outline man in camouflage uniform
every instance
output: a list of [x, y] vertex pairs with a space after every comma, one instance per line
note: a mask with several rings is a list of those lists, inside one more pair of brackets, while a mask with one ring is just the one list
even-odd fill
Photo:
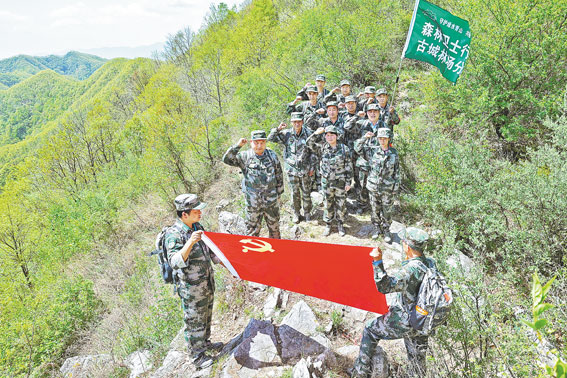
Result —
[[[317, 101], [324, 103], [324, 98], [330, 93], [325, 87], [326, 81], [326, 77], [320, 74], [315, 77], [315, 86], [317, 90]], [[311, 83], [307, 83], [297, 94], [298, 97], [301, 97], [302, 100], [308, 100], [307, 94], [306, 92], [307, 88], [311, 87], [312, 85]]]
[[199, 222], [201, 218], [201, 211], [207, 204], [200, 202], [195, 194], [183, 194], [176, 197], [174, 202], [178, 217], [174, 225], [166, 231], [164, 241], [168, 261], [174, 271], [177, 293], [181, 299], [185, 325], [184, 331], [189, 353], [196, 368], [204, 368], [211, 365], [214, 360], [204, 352], [213, 349], [219, 349], [224, 345], [220, 343], [213, 343], [209, 341], [212, 316], [215, 284], [212, 262], [219, 263], [218, 259], [201, 240], [201, 236], [204, 229]]
[[395, 110], [394, 106], [388, 106], [388, 95], [387, 91], [383, 87], [377, 91], [376, 95], [376, 99], [378, 103], [379, 121], [386, 127], [390, 130], [390, 143], [392, 142], [394, 134], [393, 133], [394, 125], [398, 125], [400, 122], [400, 118]]
[[360, 111], [366, 112], [367, 110], [368, 105], [376, 103], [376, 88], [373, 86], [366, 86], [364, 92], [360, 92], [357, 96], [359, 100], [357, 108]]
[[280, 238], [279, 221], [280, 217], [279, 208], [279, 199], [284, 190], [283, 173], [280, 163], [274, 151], [266, 148], [266, 133], [262, 129], [251, 132], [251, 149], [239, 153], [240, 148], [248, 142], [244, 137], [239, 140], [238, 144], [229, 148], [223, 157], [223, 162], [232, 166], [239, 167], [243, 175], [242, 188], [246, 202], [246, 218], [247, 234], [253, 236], [259, 236], [261, 227], [262, 218], [265, 218], [270, 238]]
[[342, 80], [337, 88], [336, 87], [330, 92], [325, 96], [323, 101], [325, 104], [331, 101], [337, 102], [340, 109], [344, 108], [345, 104], [345, 98], [351, 95], [351, 84], [349, 80]]
[[[369, 131], [375, 134], [382, 125], [379, 120], [379, 115], [378, 104], [374, 103], [368, 104], [367, 112], [359, 111], [356, 116], [351, 116], [345, 123], [344, 128], [347, 133], [358, 136], [358, 138]], [[367, 180], [370, 169], [369, 162], [365, 159], [363, 154], [358, 152], [355, 148], [357, 156], [356, 164], [360, 186], [358, 205], [358, 211], [361, 213], [368, 208], [369, 196], [367, 188]]]
[[400, 180], [399, 160], [397, 150], [389, 145], [389, 128], [379, 128], [376, 135], [372, 131], [367, 131], [365, 135], [355, 142], [355, 151], [361, 155], [369, 163], [370, 169], [366, 185], [369, 193], [371, 206], [371, 219], [374, 226], [373, 239], [378, 238], [381, 233], [383, 233], [385, 242], [389, 243], [391, 239], [389, 232], [390, 223], [392, 219], [394, 196], [399, 196]]
[[[359, 175], [359, 168], [356, 162], [359, 156], [354, 150], [354, 142], [361, 137], [361, 131], [359, 127], [353, 127], [359, 119], [356, 109], [357, 109], [357, 102], [355, 96], [350, 95], [345, 98], [345, 109], [340, 114], [344, 122], [344, 127], [345, 131], [344, 136], [344, 143], [348, 146], [351, 151], [352, 162], [353, 166], [354, 188], [351, 192], [354, 195], [360, 195], [361, 191], [361, 187]], [[347, 124], [351, 124], [351, 128], [347, 129]]]
[[293, 222], [298, 224], [301, 220], [301, 203], [303, 198], [303, 204], [304, 220], [310, 221], [312, 205], [310, 194], [312, 184], [311, 180], [314, 173], [315, 165], [314, 157], [306, 146], [307, 139], [313, 132], [307, 128], [303, 127], [303, 118], [301, 113], [294, 111], [291, 115], [291, 122], [294, 129], [287, 129], [287, 124], [281, 123], [277, 128], [273, 128], [268, 137], [268, 141], [279, 143], [284, 146], [284, 166], [287, 173], [290, 186], [294, 212]]
[[344, 135], [344, 121], [343, 117], [339, 116], [339, 112], [338, 103], [333, 101], [331, 101], [326, 104], [326, 109], [327, 117], [318, 119], [319, 127], [325, 128], [329, 126], [333, 126], [337, 129], [339, 137], [341, 141]]
[[[325, 207], [323, 219], [326, 224], [326, 226], [323, 236], [328, 236], [331, 231], [332, 220], [336, 220], [338, 232], [340, 236], [345, 236], [345, 231], [343, 225], [346, 214], [346, 192], [351, 189], [352, 173], [352, 162], [350, 149], [342, 143], [337, 142], [338, 132], [335, 126], [329, 126], [325, 129], [319, 128], [307, 139], [307, 144], [312, 151], [319, 157], [321, 178], [321, 185], [325, 201]], [[325, 133], [325, 140], [322, 139], [322, 133]]]
[[286, 111], [290, 114], [294, 112], [302, 113], [304, 124], [304, 126], [314, 131], [318, 128], [317, 122], [325, 113], [324, 104], [317, 99], [318, 94], [316, 86], [308, 86], [305, 91], [309, 100], [304, 102], [301, 96], [297, 96], [295, 100], [287, 105]]
[[425, 359], [428, 341], [428, 336], [422, 336], [413, 330], [409, 322], [409, 309], [415, 305], [420, 286], [426, 271], [426, 266], [434, 269], [435, 263], [432, 259], [423, 257], [423, 251], [428, 238], [427, 232], [410, 226], [402, 237], [402, 247], [407, 259], [402, 262], [401, 269], [393, 275], [388, 275], [384, 267], [382, 259], [382, 251], [378, 248], [373, 249], [370, 255], [373, 260], [374, 279], [378, 291], [384, 294], [393, 293], [399, 293], [390, 305], [387, 313], [368, 323], [363, 332], [359, 355], [351, 371], [351, 378], [366, 378], [371, 376], [373, 359], [384, 358], [383, 353], [376, 354], [376, 348], [380, 340], [404, 339], [409, 362], [408, 372], [410, 376], [425, 377], [426, 369]]

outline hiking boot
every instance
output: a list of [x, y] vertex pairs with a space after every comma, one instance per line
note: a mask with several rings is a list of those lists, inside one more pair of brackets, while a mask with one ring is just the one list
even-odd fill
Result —
[[371, 238], [375, 240], [379, 238], [382, 232], [379, 226], [374, 226], [374, 230], [371, 236]]
[[329, 236], [331, 232], [331, 225], [329, 224], [327, 224], [325, 229], [322, 234], [322, 236]]
[[197, 357], [193, 359], [193, 364], [197, 370], [199, 370], [207, 368], [213, 365], [214, 361], [214, 359], [204, 353], [200, 353]]
[[301, 219], [301, 216], [297, 213], [295, 213], [292, 220], [294, 224], [299, 224]]
[[344, 235], [345, 237], [346, 233], [345, 231], [342, 223], [338, 223], [337, 227], [339, 236], [343, 237]]
[[305, 212], [304, 218], [306, 222], [312, 221], [311, 220], [311, 214], [309, 212]]

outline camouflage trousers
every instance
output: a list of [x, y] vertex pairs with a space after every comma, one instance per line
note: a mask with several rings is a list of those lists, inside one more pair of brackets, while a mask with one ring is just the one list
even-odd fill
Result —
[[360, 188], [359, 191], [359, 200], [358, 200], [360, 207], [364, 208], [368, 207], [369, 197], [369, 193], [367, 187], [366, 189], [367, 180], [369, 173], [367, 170], [362, 169], [358, 166], [358, 179]]
[[185, 339], [188, 345], [189, 354], [194, 358], [204, 351], [207, 343], [210, 337], [210, 332], [212, 317], [214, 298], [214, 288], [212, 282], [208, 279], [203, 279], [196, 283], [181, 280], [178, 284], [177, 291], [181, 301], [184, 314], [184, 324], [185, 322], [184, 333]]
[[276, 201], [273, 205], [268, 206], [264, 205], [256, 206], [247, 206], [246, 211], [246, 221], [247, 235], [254, 236], [259, 236], [260, 234], [262, 219], [265, 218], [269, 233], [270, 238], [278, 239], [281, 238], [279, 225], [280, 217], [279, 206]]
[[359, 157], [355, 154], [354, 153], [352, 159], [353, 171], [354, 185], [354, 189], [353, 193], [360, 193], [362, 189], [359, 172], [360, 174], [360, 167], [356, 166], [356, 162], [358, 158]]
[[426, 369], [426, 365], [425, 361], [428, 344], [428, 336], [420, 336], [416, 335], [411, 326], [401, 319], [394, 313], [389, 312], [385, 315], [377, 318], [373, 321], [367, 324], [363, 332], [359, 355], [354, 364], [352, 377], [361, 378], [365, 378], [370, 377], [373, 369], [372, 361], [375, 356], [378, 358], [386, 358], [383, 354], [376, 353], [376, 348], [380, 340], [390, 340], [403, 338], [407, 353], [409, 364], [407, 371], [410, 377], [425, 377]]
[[294, 176], [288, 175], [289, 184], [291, 191], [291, 199], [293, 202], [293, 210], [298, 216], [301, 212], [301, 202], [303, 199], [303, 214], [310, 214], [313, 206], [311, 202], [311, 176], [307, 175], [303, 176]]
[[381, 226], [385, 232], [386, 231], [389, 230], [392, 218], [394, 208], [393, 201], [393, 194], [387, 192], [379, 193], [375, 191], [370, 191], [369, 193], [371, 209], [371, 221], [373, 225], [377, 227]]
[[323, 221], [328, 224], [331, 224], [334, 219], [339, 223], [343, 223], [346, 216], [347, 209], [346, 206], [346, 201], [345, 180], [335, 180], [329, 181], [325, 179], [322, 179], [322, 189], [324, 196], [324, 208]]

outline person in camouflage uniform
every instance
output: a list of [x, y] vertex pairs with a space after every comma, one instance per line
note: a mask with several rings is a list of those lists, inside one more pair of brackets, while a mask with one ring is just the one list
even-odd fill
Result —
[[398, 125], [400, 122], [400, 118], [395, 110], [394, 106], [388, 106], [388, 95], [387, 91], [383, 87], [377, 91], [376, 95], [376, 99], [378, 103], [379, 121], [386, 127], [390, 130], [390, 144], [393, 140], [393, 135], [394, 125]]
[[393, 212], [393, 196], [399, 196], [400, 182], [399, 158], [396, 148], [390, 147], [389, 140], [389, 129], [385, 128], [381, 128], [377, 130], [376, 138], [374, 133], [369, 131], [361, 138], [355, 142], [355, 151], [361, 155], [369, 163], [370, 169], [366, 186], [369, 192], [371, 207], [371, 219], [374, 226], [373, 239], [377, 239], [382, 232], [384, 235], [384, 239], [388, 244], [391, 240], [389, 229]]
[[262, 129], [251, 132], [251, 149], [239, 152], [240, 148], [248, 141], [244, 138], [240, 139], [238, 143], [227, 150], [223, 157], [223, 162], [228, 165], [239, 167], [243, 175], [242, 188], [246, 202], [246, 218], [247, 234], [253, 236], [259, 236], [261, 227], [262, 218], [265, 218], [270, 238], [280, 238], [279, 221], [280, 217], [279, 206], [279, 199], [284, 190], [283, 173], [280, 163], [274, 151], [266, 148], [266, 134]]
[[[345, 98], [345, 109], [341, 112], [340, 116], [343, 119], [345, 132], [344, 137], [344, 143], [348, 146], [351, 151], [352, 162], [353, 166], [354, 190], [350, 191], [353, 195], [360, 195], [361, 189], [359, 168], [356, 162], [359, 156], [354, 150], [354, 142], [361, 137], [361, 131], [359, 127], [353, 127], [352, 126], [356, 126], [356, 122], [359, 120], [359, 116], [356, 111], [357, 107], [357, 102], [355, 96], [350, 95]], [[351, 126], [348, 130], [346, 126], [350, 124]]]
[[[372, 103], [368, 106], [366, 114], [364, 111], [359, 111], [356, 116], [351, 116], [344, 124], [345, 132], [360, 137], [369, 131], [375, 134], [382, 125], [379, 120], [379, 115], [378, 104]], [[369, 194], [367, 188], [367, 180], [370, 169], [369, 162], [365, 159], [363, 154], [360, 153], [355, 149], [357, 156], [356, 164], [360, 186], [359, 199], [357, 204], [359, 213], [361, 213], [368, 208], [369, 198]]]
[[344, 135], [344, 119], [339, 113], [338, 102], [331, 101], [326, 104], [326, 110], [328, 117], [318, 119], [318, 123], [319, 127], [325, 128], [329, 126], [334, 126], [337, 130], [339, 137], [339, 139], [341, 142]]
[[325, 112], [325, 105], [317, 99], [318, 92], [316, 86], [308, 86], [306, 90], [308, 101], [304, 101], [300, 95], [294, 101], [288, 104], [286, 110], [288, 114], [295, 112], [302, 113], [304, 124], [304, 126], [314, 131], [318, 128], [318, 119], [320, 119]]
[[360, 111], [366, 112], [367, 110], [368, 105], [376, 103], [376, 88], [373, 86], [366, 86], [364, 92], [361, 92], [356, 96], [360, 99], [358, 103], [357, 109]]
[[337, 102], [341, 110], [345, 107], [345, 98], [351, 95], [351, 84], [349, 80], [342, 80], [337, 88], [336, 87], [330, 92], [325, 96], [323, 102], [326, 104], [331, 101]]
[[178, 217], [174, 225], [167, 229], [164, 238], [164, 243], [168, 261], [174, 272], [177, 292], [181, 300], [184, 316], [185, 325], [184, 330], [185, 339], [188, 345], [188, 350], [194, 364], [198, 368], [203, 368], [211, 365], [214, 360], [204, 352], [213, 349], [219, 350], [224, 344], [220, 343], [210, 343], [210, 338], [215, 284], [212, 262], [219, 263], [218, 259], [201, 240], [201, 236], [204, 229], [199, 222], [201, 218], [201, 211], [207, 204], [200, 202], [195, 194], [183, 194], [176, 197], [174, 201]]
[[[325, 207], [323, 219], [326, 224], [326, 226], [323, 236], [328, 236], [331, 231], [332, 220], [336, 220], [338, 232], [340, 236], [344, 236], [345, 232], [343, 224], [346, 216], [346, 192], [351, 189], [352, 173], [352, 162], [350, 149], [342, 143], [337, 142], [338, 132], [335, 126], [328, 126], [326, 129], [320, 128], [308, 138], [307, 143], [308, 147], [319, 157], [321, 178], [321, 185], [325, 200]], [[322, 139], [322, 133], [325, 133], [325, 140]]]
[[[326, 77], [320, 74], [316, 76], [315, 81], [315, 86], [317, 90], [317, 101], [324, 103], [324, 98], [330, 93], [325, 87], [326, 81]], [[299, 92], [298, 91], [296, 96], [301, 98], [301, 100], [308, 100], [306, 89], [312, 86], [311, 82], [306, 84]]]
[[284, 167], [287, 173], [290, 186], [294, 212], [293, 222], [298, 223], [302, 220], [301, 211], [301, 203], [303, 199], [303, 211], [304, 215], [303, 219], [310, 221], [312, 207], [312, 203], [310, 195], [312, 183], [312, 177], [314, 173], [316, 161], [310, 151], [306, 146], [307, 139], [313, 132], [307, 128], [303, 127], [303, 118], [301, 113], [294, 111], [291, 115], [291, 122], [294, 129], [287, 129], [287, 124], [281, 123], [277, 128], [273, 128], [268, 136], [268, 141], [279, 143], [284, 146]]
[[350, 373], [352, 378], [365, 378], [370, 377], [373, 368], [372, 364], [374, 358], [384, 358], [383, 353], [376, 354], [376, 348], [380, 340], [404, 339], [409, 362], [408, 376], [425, 377], [426, 369], [425, 359], [428, 345], [428, 336], [421, 336], [412, 328], [409, 322], [409, 309], [415, 305], [420, 286], [426, 271], [426, 267], [435, 268], [434, 260], [424, 257], [423, 251], [428, 238], [428, 233], [418, 228], [410, 227], [402, 235], [402, 247], [407, 259], [402, 262], [401, 269], [391, 276], [387, 274], [382, 259], [382, 251], [378, 248], [373, 249], [370, 255], [373, 260], [374, 279], [378, 291], [384, 294], [393, 293], [399, 293], [390, 304], [388, 312], [367, 324], [363, 332], [359, 354]]

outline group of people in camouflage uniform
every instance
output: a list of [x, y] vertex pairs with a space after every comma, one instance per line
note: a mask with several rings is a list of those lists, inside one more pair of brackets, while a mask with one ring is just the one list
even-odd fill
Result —
[[247, 141], [242, 139], [225, 153], [223, 160], [226, 164], [239, 167], [243, 175], [242, 187], [246, 200], [246, 222], [249, 235], [259, 236], [262, 217], [266, 219], [270, 237], [279, 238], [279, 198], [283, 191], [282, 169], [274, 152], [265, 146], [266, 140], [283, 145], [284, 165], [291, 191], [295, 223], [312, 220], [312, 203], [310, 194], [312, 190], [320, 190], [324, 197], [324, 211], [323, 220], [326, 225], [323, 236], [330, 235], [334, 222], [341, 237], [346, 234], [344, 224], [347, 213], [346, 199], [350, 192], [356, 199], [356, 213], [370, 209], [373, 227], [372, 238], [376, 239], [383, 235], [386, 242], [392, 240], [389, 232], [394, 202], [399, 195], [400, 185], [399, 156], [393, 145], [393, 129], [400, 119], [393, 106], [388, 105], [388, 91], [369, 86], [357, 96], [351, 95], [351, 83], [347, 80], [340, 81], [340, 86], [328, 91], [325, 87], [325, 76], [317, 75], [314, 86], [308, 83], [297, 94], [297, 98], [286, 106], [291, 116], [292, 129], [285, 122], [272, 129], [268, 136], [261, 130], [253, 131], [251, 138], [251, 149], [239, 152]]
[[[239, 151], [248, 141], [243, 137], [223, 155], [223, 163], [240, 168], [243, 175], [242, 188], [246, 203], [246, 226], [248, 235], [259, 237], [262, 219], [265, 218], [270, 238], [280, 238], [279, 224], [281, 196], [284, 190], [283, 171], [275, 152], [265, 147], [267, 140], [283, 145], [284, 166], [288, 177], [294, 212], [293, 222], [310, 221], [312, 217], [311, 191], [316, 187], [324, 194], [324, 207], [323, 221], [327, 224], [323, 235], [329, 235], [334, 220], [341, 236], [345, 235], [346, 199], [348, 191], [353, 190], [357, 196], [357, 211], [362, 212], [370, 206], [374, 240], [383, 234], [385, 242], [390, 242], [389, 228], [392, 216], [392, 204], [400, 189], [399, 157], [392, 145], [393, 127], [401, 121], [394, 108], [387, 103], [388, 95], [385, 90], [368, 87], [356, 97], [351, 94], [351, 84], [347, 79], [331, 91], [325, 90], [325, 76], [317, 75], [315, 87], [308, 83], [286, 108], [291, 115], [292, 129], [282, 122], [267, 135], [263, 130], [252, 131], [249, 150]], [[167, 231], [165, 241], [168, 259], [177, 276], [177, 290], [184, 310], [185, 336], [196, 368], [210, 366], [213, 360], [208, 351], [219, 349], [223, 344], [209, 342], [214, 286], [212, 263], [218, 263], [216, 257], [201, 240], [202, 228], [199, 222], [204, 204], [193, 194], [181, 194], [174, 201], [178, 217], [177, 222]], [[373, 361], [377, 358], [376, 347], [380, 339], [404, 338], [410, 362], [410, 372], [420, 375], [424, 375], [427, 338], [414, 333], [409, 324], [407, 304], [415, 301], [423, 275], [420, 264], [433, 264], [432, 260], [423, 258], [423, 248], [428, 233], [419, 229], [409, 227], [402, 237], [402, 246], [407, 258], [399, 272], [393, 276], [387, 275], [382, 262], [382, 252], [377, 248], [371, 252], [376, 286], [381, 293], [399, 292], [399, 304], [393, 303], [387, 313], [365, 326], [359, 355], [350, 373], [352, 377], [367, 377], [371, 374]]]

